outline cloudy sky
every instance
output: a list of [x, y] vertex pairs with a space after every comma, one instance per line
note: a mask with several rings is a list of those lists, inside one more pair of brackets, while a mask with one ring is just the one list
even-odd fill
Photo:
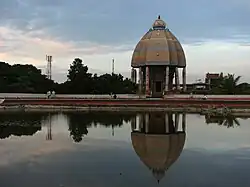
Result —
[[141, 37], [150, 27], [159, 14], [167, 23], [169, 28], [177, 37], [183, 45], [187, 58], [189, 82], [198, 78], [202, 78], [205, 72], [222, 72], [235, 73], [243, 76], [243, 80], [250, 80], [250, 76], [248, 72], [250, 68], [250, 0], [177, 0], [173, 1], [167, 0], [109, 0], [105, 1], [97, 0], [76, 0], [72, 1], [64, 0], [0, 0], [0, 61], [5, 61], [11, 63], [31, 63], [39, 67], [44, 68], [46, 64], [45, 59], [46, 54], [53, 56], [53, 77], [58, 81], [64, 80], [70, 63], [76, 57], [82, 58], [91, 71], [100, 73], [111, 72], [111, 60], [115, 57], [115, 70], [120, 73], [129, 76], [132, 51]]

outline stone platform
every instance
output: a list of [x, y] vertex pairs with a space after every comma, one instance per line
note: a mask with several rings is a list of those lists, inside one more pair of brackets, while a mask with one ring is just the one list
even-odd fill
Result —
[[136, 98], [119, 98], [115, 99], [109, 98], [95, 98], [91, 99], [87, 98], [65, 98], [61, 97], [59, 98], [46, 99], [44, 98], [6, 98], [1, 100], [0, 106], [28, 106], [26, 105], [33, 106], [43, 106], [41, 105], [48, 106], [73, 106], [96, 107], [138, 107], [155, 108], [160, 107], [164, 108], [171, 107], [195, 107], [206, 108], [210, 107], [215, 108], [220, 108], [224, 107], [233, 108], [250, 108], [250, 98], [240, 98], [236, 97], [228, 98], [213, 98], [211, 97], [204, 100], [201, 98], [174, 98], [176, 97], [161, 99], [152, 99], [146, 98], [148, 99], [140, 98], [142, 99]]
[[233, 95], [209, 95], [206, 100], [203, 99], [203, 95], [193, 95], [191, 98], [190, 95], [169, 95], [164, 98], [143, 98], [136, 95], [117, 95], [117, 99], [112, 99], [110, 95], [57, 95], [53, 98], [48, 99], [45, 94], [0, 94], [0, 111], [13, 110], [49, 110], [47, 111], [55, 110], [59, 111], [68, 110], [79, 110], [83, 111], [90, 110], [105, 111], [103, 110], [120, 111], [127, 111], [131, 110], [136, 111], [170, 111], [172, 110], [194, 112], [200, 112], [204, 109], [219, 109], [223, 108], [234, 109], [241, 109], [236, 112], [250, 112], [250, 96]]

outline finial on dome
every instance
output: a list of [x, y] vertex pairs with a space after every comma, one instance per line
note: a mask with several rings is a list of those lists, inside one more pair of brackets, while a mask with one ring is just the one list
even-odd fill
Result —
[[161, 29], [165, 29], [166, 27], [166, 23], [162, 20], [160, 15], [159, 14], [158, 19], [157, 18], [153, 24], [153, 29], [159, 29], [157, 30]]

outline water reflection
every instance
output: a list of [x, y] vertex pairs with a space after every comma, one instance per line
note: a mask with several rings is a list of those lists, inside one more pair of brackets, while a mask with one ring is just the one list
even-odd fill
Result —
[[224, 126], [228, 128], [233, 128], [241, 125], [240, 124], [240, 123], [237, 117], [233, 115], [222, 116], [216, 115], [205, 115], [205, 121], [207, 124], [214, 123], [218, 124], [220, 126]]
[[[52, 186], [103, 186], [153, 186], [160, 180], [159, 186], [218, 186], [222, 184], [226, 186], [249, 186], [247, 170], [250, 166], [249, 157], [250, 150], [249, 145], [249, 125], [240, 120], [241, 116], [224, 116], [208, 115], [199, 117], [193, 114], [154, 112], [146, 113], [85, 113], [81, 112], [75, 113], [71, 112], [58, 114], [48, 113], [44, 114], [38, 113], [0, 113], [0, 130], [0, 136], [7, 139], [0, 141], [0, 176], [1, 186], [30, 186]], [[21, 135], [29, 136], [31, 137], [12, 137]], [[207, 125], [205, 123], [213, 123], [216, 125]], [[241, 128], [228, 128], [237, 126]], [[236, 121], [241, 122], [241, 126]]]
[[28, 114], [30, 113], [5, 113], [1, 115], [0, 120], [0, 138], [3, 139], [10, 137], [11, 135], [16, 136], [24, 136], [22, 135], [30, 136], [35, 134], [36, 132], [41, 130], [41, 125], [42, 121], [46, 116], [46, 114], [42, 113], [35, 113], [32, 115]]
[[112, 128], [112, 134], [114, 137], [114, 128], [116, 127], [120, 127], [125, 123], [123, 122], [128, 122], [130, 121], [132, 117], [136, 115], [135, 113], [129, 113], [111, 112], [91, 113], [85, 113], [79, 112], [77, 113], [66, 113], [68, 120], [69, 132], [70, 130], [70, 135], [75, 142], [81, 142], [84, 136], [88, 134], [88, 127], [97, 127], [97, 125], [99, 125]]
[[[81, 142], [88, 133], [88, 128], [102, 126], [111, 129], [113, 137], [115, 133], [114, 129], [122, 127], [126, 123], [131, 123], [132, 134], [164, 134], [164, 132], [170, 135], [173, 134], [184, 134], [186, 126], [186, 113], [166, 113], [162, 112], [142, 113], [136, 113], [130, 112], [126, 113], [116, 112], [103, 112], [99, 113], [91, 112], [70, 112], [66, 113], [63, 113], [67, 120], [69, 134], [75, 142]], [[29, 136], [33, 135], [37, 132], [42, 130], [42, 126], [46, 126], [46, 140], [52, 140], [53, 135], [52, 128], [53, 130], [52, 124], [53, 118], [58, 117], [58, 113], [45, 113], [31, 112], [14, 113], [1, 113], [0, 118], [0, 138], [2, 139], [10, 137], [11, 135], [16, 136], [20, 136], [24, 135]], [[205, 115], [204, 120], [206, 124], [215, 124], [229, 128], [240, 126], [239, 119], [247, 119], [247, 117], [229, 115], [225, 116], [213, 115]], [[181, 124], [182, 131], [178, 131]]]
[[131, 125], [132, 129], [131, 138], [133, 147], [136, 153], [144, 164], [152, 171], [153, 175], [159, 183], [164, 176], [166, 171], [179, 157], [183, 149], [185, 143], [186, 135], [185, 131], [186, 125], [186, 114], [182, 114], [182, 126], [179, 130], [179, 123], [180, 113], [147, 113], [145, 114], [141, 114], [137, 117], [140, 119], [133, 118]]

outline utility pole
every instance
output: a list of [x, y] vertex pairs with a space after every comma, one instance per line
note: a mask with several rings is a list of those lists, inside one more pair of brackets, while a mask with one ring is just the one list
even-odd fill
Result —
[[112, 62], [112, 74], [114, 74], [114, 65], [115, 61], [113, 57]]
[[47, 78], [51, 80], [52, 78], [52, 56], [46, 55], [47, 67], [46, 72]]

